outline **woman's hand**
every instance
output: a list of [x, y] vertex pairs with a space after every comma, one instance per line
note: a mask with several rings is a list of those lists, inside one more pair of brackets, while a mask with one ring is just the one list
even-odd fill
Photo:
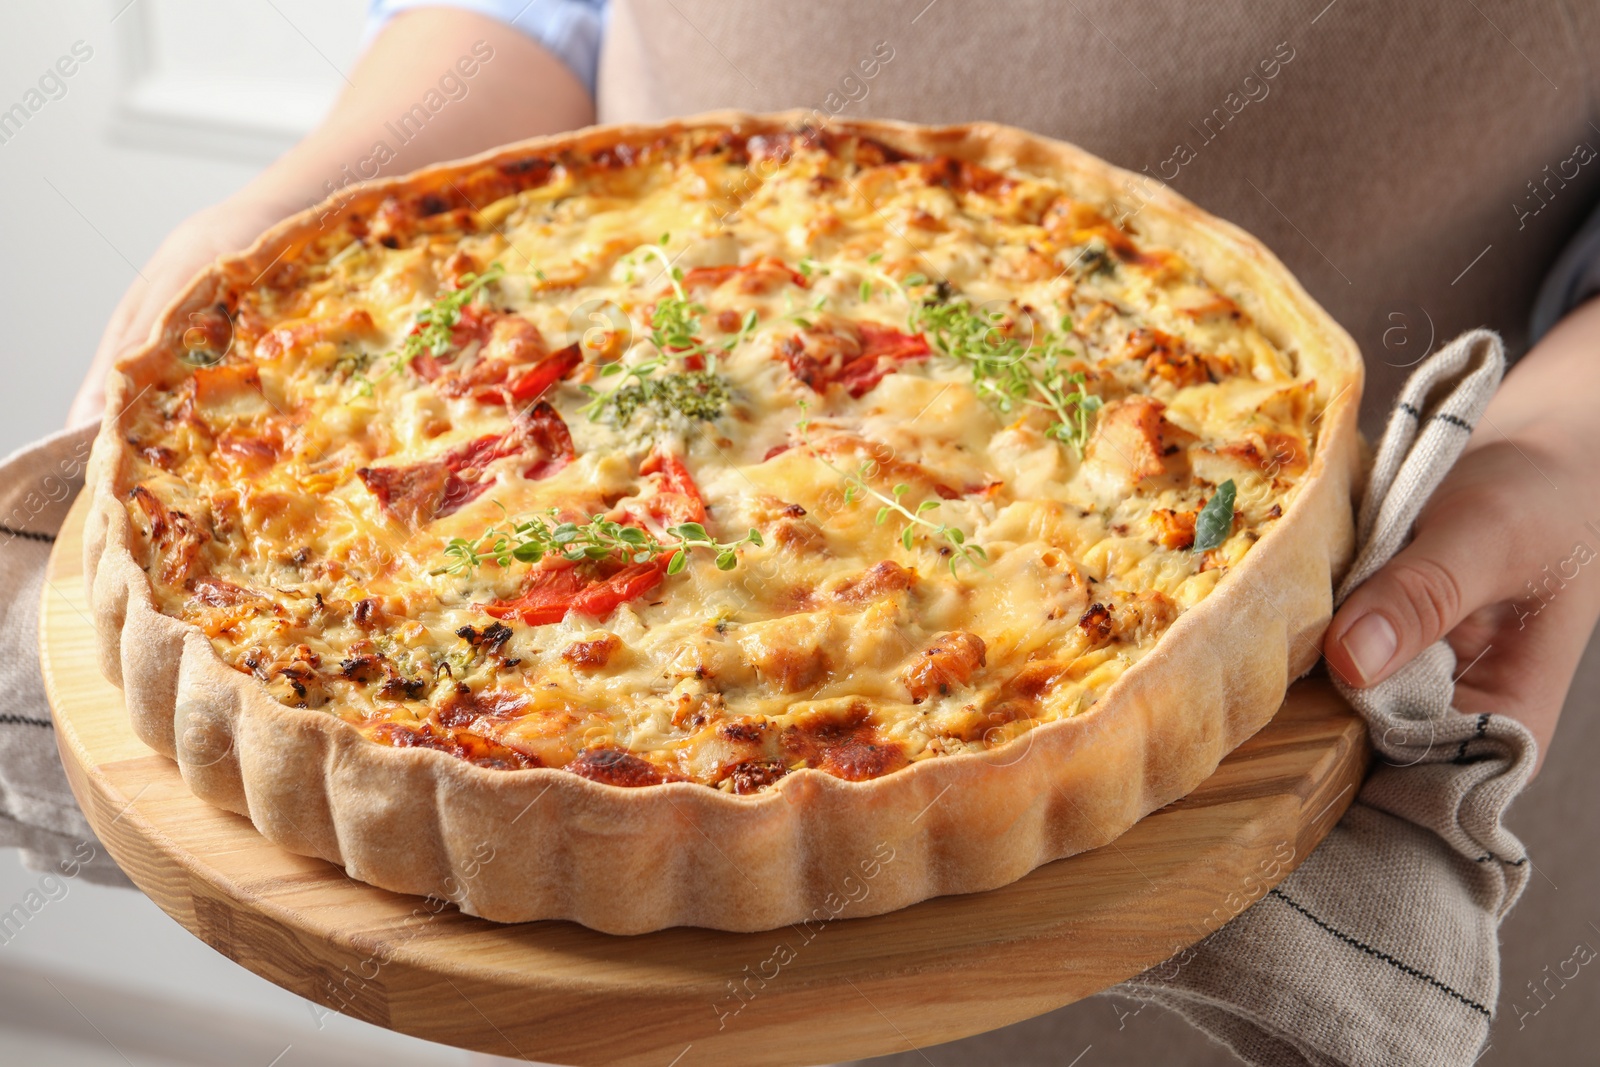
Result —
[[[372, 156], [375, 142], [383, 141], [391, 150], [380, 176], [393, 176], [437, 161], [468, 155], [527, 137], [579, 127], [593, 121], [593, 103], [586, 89], [564, 65], [531, 39], [498, 20], [457, 8], [425, 8], [401, 13], [382, 30], [351, 73], [350, 84], [321, 125], [231, 199], [204, 210], [179, 225], [154, 254], [114, 312], [68, 416], [69, 426], [98, 419], [103, 408], [105, 376], [114, 362], [145, 342], [158, 315], [196, 273], [219, 256], [242, 250], [271, 225], [319, 201], [347, 179], [357, 162]], [[390, 125], [415, 111], [426, 97], [439, 98], [438, 87], [444, 77], [455, 87], [448, 104], [403, 143], [397, 143]], [[470, 56], [473, 75], [464, 77], [461, 64]]]
[[1419, 516], [1413, 541], [1351, 595], [1334, 617], [1323, 642], [1330, 668], [1359, 688], [1382, 681], [1443, 636], [1458, 656], [1455, 706], [1464, 713], [1501, 713], [1524, 723], [1538, 740], [1540, 764], [1547, 752], [1571, 681], [1600, 612], [1600, 307], [1599, 298], [1572, 312], [1518, 363], [1490, 405], [1461, 458]]
[[104, 405], [105, 377], [113, 363], [146, 342], [157, 317], [194, 274], [221, 255], [243, 249], [270, 226], [292, 212], [291, 206], [240, 196], [200, 211], [173, 230], [141, 270], [141, 276], [122, 298], [105, 329], [88, 372], [70, 408], [66, 424], [73, 426], [98, 420]]

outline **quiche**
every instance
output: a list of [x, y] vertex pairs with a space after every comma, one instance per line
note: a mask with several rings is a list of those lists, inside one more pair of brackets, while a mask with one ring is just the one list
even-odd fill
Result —
[[[596, 128], [344, 190], [197, 276], [140, 351], [118, 365], [94, 454], [86, 563], [105, 673], [123, 687], [138, 736], [177, 762], [198, 797], [249, 817], [268, 839], [387, 889], [438, 896], [495, 921], [565, 918], [619, 934], [683, 924], [751, 931], [836, 913], [868, 914], [1009, 882], [1048, 860], [1102, 844], [1193, 787], [1275, 712], [1291, 679], [1311, 666], [1350, 541], [1361, 361], [1351, 341], [1257, 242], [1171, 193], [1062, 144], [987, 123], [945, 128], [723, 113], [656, 126]], [[871, 893], [843, 890], [871, 862]]]

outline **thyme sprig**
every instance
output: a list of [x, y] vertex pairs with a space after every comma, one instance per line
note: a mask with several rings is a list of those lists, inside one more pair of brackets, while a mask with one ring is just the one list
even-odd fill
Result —
[[335, 369], [348, 372], [348, 377], [356, 383], [358, 396], [372, 396], [375, 383], [396, 374], [425, 352], [437, 358], [449, 353], [453, 345], [453, 329], [459, 322], [462, 311], [488, 286], [504, 276], [503, 266], [495, 261], [483, 274], [469, 273], [463, 276], [457, 288], [447, 291], [414, 315], [414, 324], [420, 328], [406, 336], [399, 351], [386, 353], [380, 358], [387, 361], [388, 367], [375, 379], [367, 377], [365, 370], [372, 361], [370, 357], [357, 361], [346, 361], [342, 356]]
[[808, 404], [801, 400], [802, 419], [795, 425], [803, 447], [819, 462], [840, 476], [845, 483], [845, 504], [868, 498], [878, 501], [879, 506], [875, 516], [875, 525], [883, 525], [892, 517], [897, 517], [904, 523], [899, 539], [906, 551], [914, 550], [916, 530], [921, 527], [930, 536], [945, 541], [952, 551], [948, 563], [952, 575], [957, 574], [958, 564], [964, 561], [983, 571], [988, 558], [986, 551], [980, 544], [968, 542], [966, 533], [957, 526], [932, 521], [926, 514], [938, 508], [942, 501], [932, 498], [924, 499], [913, 508], [903, 503], [912, 488], [904, 483], [897, 484], [886, 494], [867, 481], [874, 464], [865, 460], [847, 472], [811, 447], [808, 435], [809, 419], [803, 416]]
[[1073, 354], [1066, 339], [1072, 335], [1070, 319], [1063, 319], [1059, 330], [1047, 330], [1042, 337], [1025, 341], [1015, 336], [1008, 316], [999, 310], [975, 309], [967, 297], [945, 296], [938, 290], [913, 305], [909, 320], [911, 330], [922, 333], [936, 351], [970, 366], [974, 390], [999, 411], [1008, 415], [1021, 408], [1044, 409], [1052, 418], [1045, 433], [1082, 454], [1090, 436], [1092, 416], [1102, 405], [1102, 399], [1086, 389], [1086, 375], [1080, 371], [1066, 371], [1064, 364]]
[[704, 354], [710, 359], [715, 359], [715, 353], [708, 350], [698, 336], [700, 325], [699, 316], [706, 313], [707, 307], [690, 299], [683, 285], [684, 271], [672, 263], [659, 248], [647, 245], [647, 251], [662, 261], [664, 271], [673, 293], [658, 300], [652, 314], [649, 341], [664, 355], [670, 350], [682, 356]]
[[699, 335], [701, 324], [699, 316], [708, 313], [704, 305], [691, 300], [683, 286], [684, 271], [672, 263], [658, 246], [646, 246], [645, 251], [660, 260], [673, 292], [658, 301], [652, 314], [649, 341], [664, 356], [668, 353], [683, 359], [698, 355], [705, 361], [705, 370], [715, 373], [717, 357], [729, 354], [752, 334], [759, 322], [759, 316], [754, 308], [749, 309], [741, 320], [739, 329], [714, 345], [706, 343]]
[[665, 541], [640, 527], [625, 525], [597, 514], [582, 523], [561, 520], [557, 509], [552, 508], [545, 514], [491, 528], [475, 539], [453, 538], [444, 549], [445, 565], [429, 572], [433, 575], [452, 574], [469, 575], [490, 559], [503, 568], [515, 562], [534, 564], [549, 556], [575, 562], [613, 560], [626, 563], [646, 563], [670, 551], [666, 573], [676, 575], [686, 567], [691, 550], [713, 550], [718, 570], [733, 570], [738, 564], [738, 549], [746, 544], [760, 546], [764, 543], [760, 532], [752, 527], [742, 539], [724, 542], [716, 541], [699, 522], [685, 522], [664, 529]]

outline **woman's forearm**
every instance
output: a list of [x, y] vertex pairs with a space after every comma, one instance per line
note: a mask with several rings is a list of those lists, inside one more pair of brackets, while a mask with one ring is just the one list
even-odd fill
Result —
[[[1544, 454], [1600, 456], [1600, 337], [1600, 296], [1572, 310], [1520, 360], [1510, 373], [1489, 407], [1484, 442], [1491, 442], [1505, 435]], [[1580, 502], [1600, 506], [1600, 475], [1592, 475], [1578, 484], [1559, 487], [1574, 507]]]
[[319, 200], [349, 182], [399, 174], [438, 161], [469, 155], [510, 141], [591, 124], [595, 108], [587, 90], [567, 67], [528, 37], [498, 21], [468, 11], [441, 7], [405, 12], [387, 24], [350, 73], [348, 84], [320, 126], [240, 191], [238, 197], [289, 214]]

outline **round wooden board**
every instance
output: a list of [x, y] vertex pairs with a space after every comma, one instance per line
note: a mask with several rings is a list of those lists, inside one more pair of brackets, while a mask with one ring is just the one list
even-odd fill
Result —
[[41, 612], [41, 660], [69, 781], [92, 826], [129, 877], [173, 918], [222, 954], [292, 992], [349, 1015], [430, 1040], [501, 1055], [571, 1064], [794, 1065], [883, 1054], [971, 1035], [1034, 1016], [1092, 994], [1164, 960], [1209, 933], [1262, 895], [1312, 850], [1352, 800], [1369, 758], [1364, 726], [1321, 679], [1297, 683], [1275, 720], [1238, 750], [1192, 795], [1147, 817], [1110, 846], [1040, 867], [1013, 885], [987, 893], [934, 899], [885, 916], [817, 922], [750, 935], [681, 928], [635, 937], [609, 936], [563, 921], [504, 926], [463, 915], [451, 907], [351, 881], [335, 864], [291, 854], [263, 839], [245, 818], [203, 804], [189, 793], [174, 763], [144, 747], [131, 733], [120, 692], [100, 675], [82, 579], [81, 536], [85, 502], [81, 497], [63, 528], [50, 563]]

